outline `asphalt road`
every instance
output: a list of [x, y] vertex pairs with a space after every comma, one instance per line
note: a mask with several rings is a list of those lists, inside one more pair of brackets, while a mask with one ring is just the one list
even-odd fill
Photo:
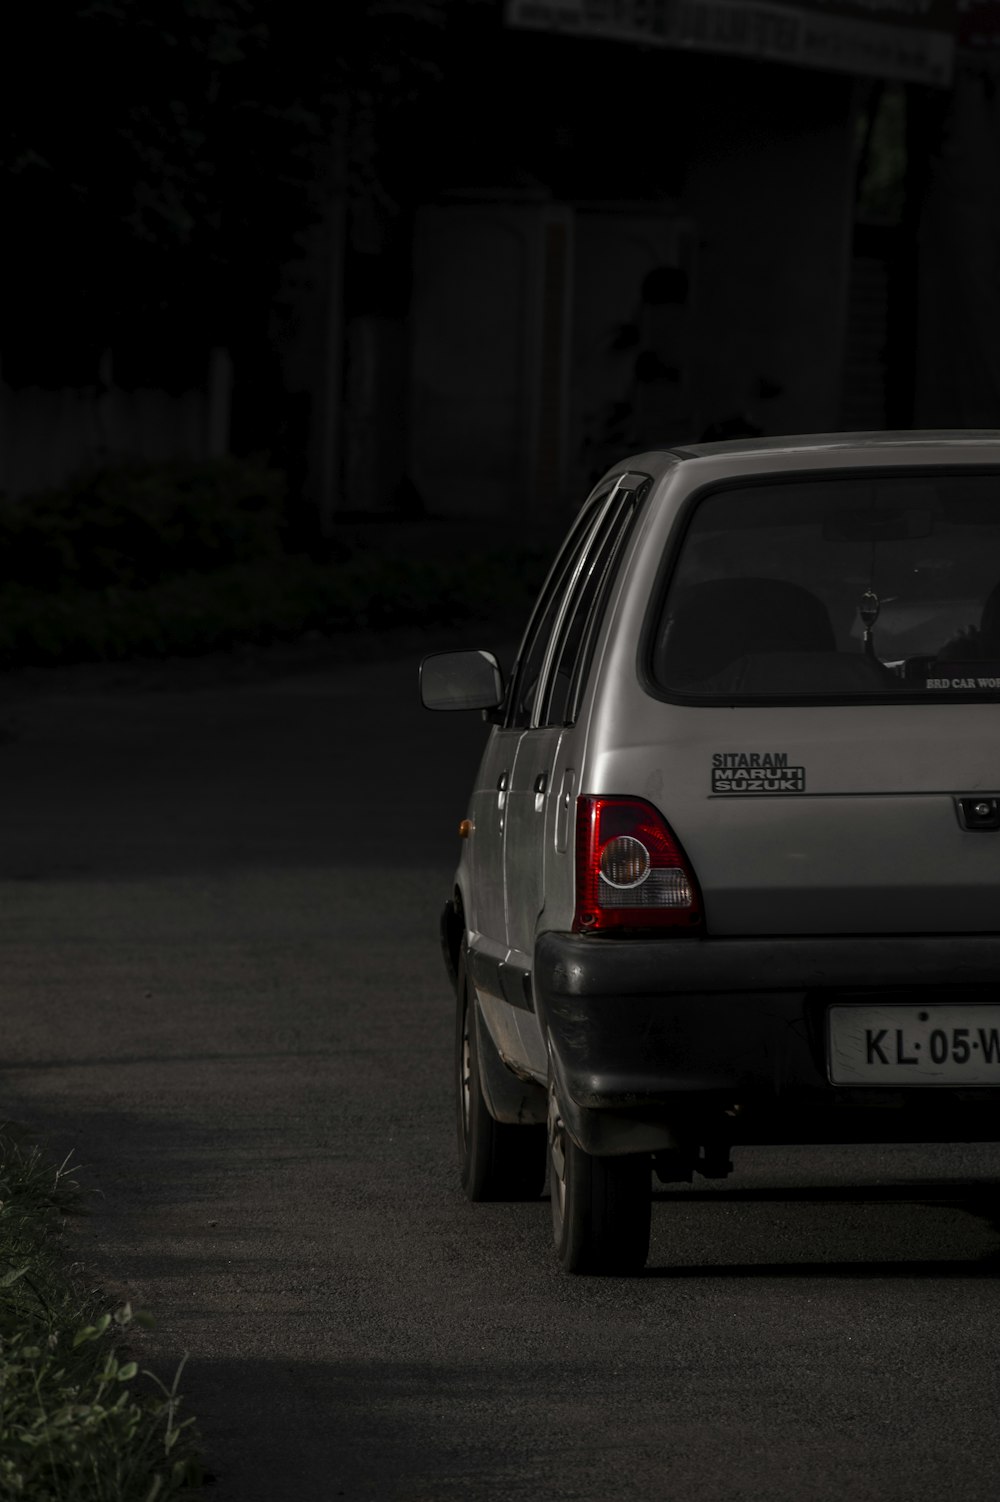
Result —
[[3, 1003], [2, 1108], [62, 1154], [72, 1148], [98, 1198], [70, 1242], [89, 1279], [157, 1316], [142, 1357], [165, 1376], [189, 1352], [183, 1386], [205, 1436], [215, 1502], [549, 1498], [591, 1502], [855, 1502], [994, 1501], [1000, 1489], [1000, 1217], [992, 1189], [999, 1155], [994, 1147], [743, 1151], [729, 1183], [659, 1194], [648, 1273], [634, 1280], [568, 1279], [553, 1264], [547, 1203], [469, 1207], [457, 1187], [450, 1088], [451, 1008], [437, 941], [437, 916], [458, 851], [457, 827], [484, 727], [475, 716], [430, 716], [416, 704], [416, 648], [402, 660], [352, 663], [232, 684], [181, 671], [109, 684], [104, 674], [57, 677], [42, 691], [13, 684], [0, 706], [0, 968]]

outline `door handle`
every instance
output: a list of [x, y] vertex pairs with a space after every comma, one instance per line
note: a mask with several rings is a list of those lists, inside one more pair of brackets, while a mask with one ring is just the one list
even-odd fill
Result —
[[505, 770], [499, 775], [496, 786], [496, 790], [500, 793], [507, 791], [508, 779], [508, 771]]
[[556, 809], [555, 832], [555, 845], [558, 852], [564, 852], [568, 849], [570, 825], [572, 816], [574, 786], [575, 788], [575, 771], [571, 768], [564, 768], [562, 775]]
[[547, 789], [549, 776], [548, 772], [541, 772], [536, 778], [533, 786], [533, 790], [536, 795], [544, 795]]

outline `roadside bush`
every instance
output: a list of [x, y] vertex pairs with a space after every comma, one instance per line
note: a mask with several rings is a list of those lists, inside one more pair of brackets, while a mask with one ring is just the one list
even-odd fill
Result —
[[285, 511], [285, 476], [260, 462], [226, 457], [215, 460], [120, 464], [84, 472], [64, 487], [14, 499], [0, 497], [0, 581], [53, 592], [65, 588], [144, 587], [187, 572], [204, 572], [282, 552]]
[[62, 488], [13, 500], [0, 496], [0, 668], [195, 655], [239, 646], [289, 642], [300, 636], [369, 634], [401, 627], [445, 627], [475, 620], [523, 624], [548, 562], [544, 550], [443, 554], [432, 523], [424, 538], [356, 530], [329, 546], [325, 561], [289, 551], [284, 476], [263, 462], [229, 457], [210, 461], [112, 465], [83, 474]]
[[305, 557], [285, 555], [167, 579], [145, 588], [64, 589], [50, 594], [15, 582], [0, 583], [0, 668], [197, 655], [246, 645], [260, 647], [318, 635], [332, 638], [370, 636], [399, 627], [444, 628], [475, 622], [523, 627], [545, 568], [543, 559], [527, 554], [513, 560], [485, 557], [453, 563], [402, 558], [354, 557], [339, 564], [318, 564]]

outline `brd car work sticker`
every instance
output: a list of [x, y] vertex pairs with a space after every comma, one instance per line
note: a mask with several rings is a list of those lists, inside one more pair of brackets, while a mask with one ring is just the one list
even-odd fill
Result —
[[925, 684], [927, 690], [978, 691], [1000, 689], [1000, 662], [990, 661], [940, 662], [929, 669]]
[[805, 791], [805, 767], [789, 766], [787, 752], [729, 752], [714, 752], [712, 759], [712, 792], [727, 794], [767, 794], [800, 793]]

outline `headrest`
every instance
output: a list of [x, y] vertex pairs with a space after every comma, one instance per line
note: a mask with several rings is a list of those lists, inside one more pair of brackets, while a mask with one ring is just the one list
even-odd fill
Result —
[[655, 651], [655, 674], [666, 686], [694, 683], [714, 676], [734, 660], [755, 652], [836, 651], [836, 638], [827, 609], [817, 597], [799, 585], [783, 580], [762, 578], [713, 579], [686, 588], [670, 598]]

